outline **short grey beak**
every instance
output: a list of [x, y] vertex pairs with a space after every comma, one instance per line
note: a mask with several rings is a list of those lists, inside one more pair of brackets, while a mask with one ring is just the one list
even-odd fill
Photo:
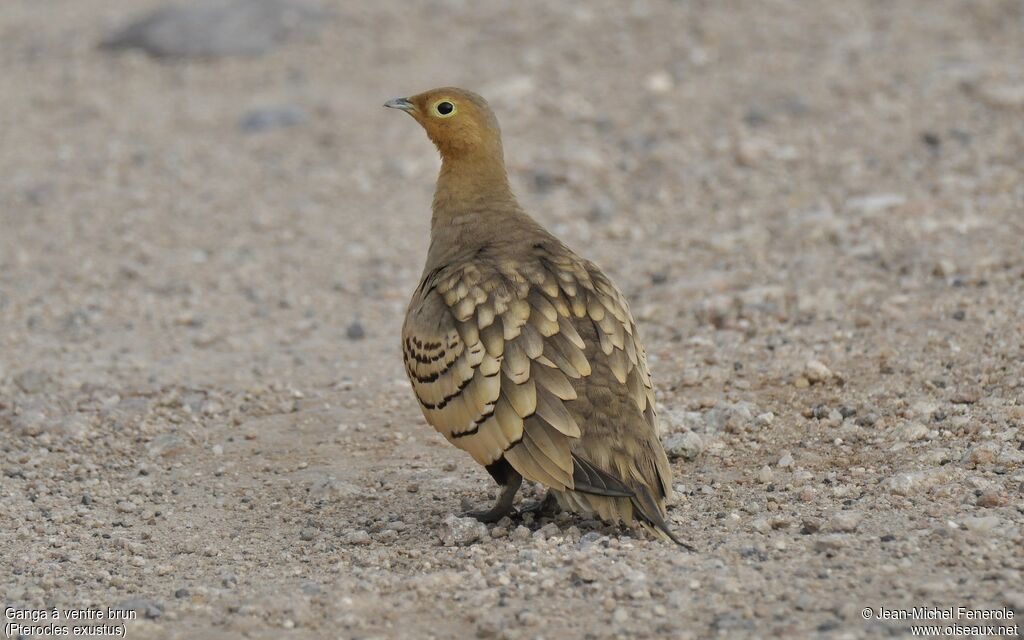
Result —
[[415, 106], [405, 98], [396, 98], [386, 102], [383, 106], [389, 108], [399, 109], [410, 113], [415, 111]]

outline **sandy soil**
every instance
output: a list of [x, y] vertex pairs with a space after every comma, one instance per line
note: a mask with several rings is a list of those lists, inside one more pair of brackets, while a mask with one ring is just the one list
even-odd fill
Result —
[[[136, 611], [129, 638], [716, 637], [876, 637], [909, 634], [909, 621], [863, 620], [864, 607], [959, 606], [1024, 613], [1024, 6], [1015, 0], [866, 2], [397, 2], [338, 3], [321, 22], [260, 57], [185, 61], [98, 50], [98, 41], [155, 3], [117, 0], [6, 0], [0, 8], [0, 137], [0, 598], [14, 609], [120, 607]], [[424, 424], [403, 374], [397, 337], [404, 309], [422, 266], [437, 159], [426, 137], [406, 116], [379, 107], [384, 100], [444, 84], [472, 87], [490, 98], [503, 124], [512, 179], [527, 210], [611, 274], [630, 299], [646, 339], [680, 495], [670, 512], [675, 528], [700, 550], [692, 555], [629, 532], [563, 516], [552, 522], [512, 521], [488, 528], [448, 517], [494, 493], [489, 477]]]

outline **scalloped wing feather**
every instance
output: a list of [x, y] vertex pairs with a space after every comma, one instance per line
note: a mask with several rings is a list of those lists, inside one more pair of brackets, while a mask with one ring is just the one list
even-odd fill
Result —
[[[426, 420], [453, 444], [469, 453], [479, 464], [488, 465], [503, 457], [524, 477], [564, 493], [563, 504], [614, 521], [664, 522], [664, 499], [671, 496], [671, 471], [659, 441], [653, 390], [644, 351], [626, 301], [599, 269], [558, 244], [533, 243], [531, 251], [454, 264], [430, 271], [411, 302], [402, 334], [406, 370]], [[588, 494], [588, 483], [575, 490], [580, 458], [588, 460], [589, 483], [602, 473], [605, 495]], [[634, 498], [606, 494], [612, 482], [634, 489]], [[604, 394], [615, 400], [616, 416], [599, 411]], [[656, 497], [640, 502], [641, 487]]]

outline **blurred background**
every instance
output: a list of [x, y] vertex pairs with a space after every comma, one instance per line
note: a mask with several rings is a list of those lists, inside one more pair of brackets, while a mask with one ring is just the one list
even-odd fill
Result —
[[[914, 591], [900, 579], [933, 585], [923, 600], [951, 599], [981, 566], [1014, 567], [1003, 546], [1020, 538], [1018, 496], [1024, 293], [1024, 4], [1018, 0], [818, 1], [657, 0], [572, 2], [225, 0], [168, 4], [161, 0], [4, 0], [0, 12], [0, 418], [6, 489], [2, 549], [21, 558], [8, 602], [131, 601], [157, 629], [174, 630], [183, 619], [258, 636], [330, 620], [366, 632], [368, 616], [443, 615], [423, 604], [365, 599], [349, 611], [336, 602], [363, 579], [377, 595], [428, 571], [415, 556], [380, 557], [389, 549], [410, 547], [466, 582], [465, 565], [438, 551], [434, 532], [463, 496], [482, 503], [487, 479], [424, 426], [402, 376], [397, 333], [425, 253], [437, 154], [411, 118], [380, 107], [386, 100], [449, 84], [477, 91], [491, 102], [502, 125], [511, 180], [526, 210], [612, 276], [630, 299], [646, 338], [683, 496], [678, 526], [703, 549], [762, 545], [774, 585], [817, 578], [792, 576], [792, 566], [822, 561], [811, 545], [784, 553], [762, 538], [729, 538], [716, 514], [734, 513], [745, 535], [785, 533], [790, 524], [768, 524], [763, 484], [810, 481], [811, 495], [789, 517], [795, 533], [804, 517], [827, 523], [838, 500], [867, 495], [863, 512], [921, 508], [879, 489], [888, 478], [955, 461], [945, 497], [921, 522], [942, 522], [971, 509], [1001, 509], [986, 560], [916, 576], [860, 563], [849, 588], [864, 597]], [[660, 564], [645, 569], [665, 580], [660, 596], [620, 609], [606, 604], [590, 632], [642, 633], [670, 604], [682, 629], [707, 629], [709, 610], [740, 632], [779, 606], [754, 575], [738, 569], [696, 604], [684, 578]], [[804, 621], [774, 622], [790, 632], [856, 623], [841, 604], [808, 602]], [[496, 624], [469, 614], [488, 600], [457, 605], [440, 630], [488, 634]], [[922, 557], [979, 546], [978, 540], [944, 538], [903, 552]], [[584, 590], [535, 607], [585, 608], [593, 595]], [[93, 535], [122, 523], [115, 536], [144, 546], [111, 549]], [[872, 539], [889, 532], [881, 515], [860, 528]], [[223, 620], [220, 612], [241, 599], [255, 609]], [[978, 588], [992, 602], [1004, 597], [998, 580]], [[71, 536], [60, 553], [46, 545], [47, 536]], [[722, 570], [695, 560], [687, 575]], [[352, 579], [354, 565], [383, 572]], [[496, 628], [526, 625], [514, 615]]]
[[[335, 376], [337, 353], [323, 353], [319, 345], [342, 342], [347, 326], [358, 319], [391, 335], [422, 263], [436, 160], [431, 144], [414, 124], [380, 108], [382, 101], [444, 84], [472, 88], [491, 100], [502, 122], [512, 178], [526, 208], [576, 247], [595, 246], [597, 260], [635, 289], [646, 272], [670, 287], [685, 316], [713, 292], [758, 284], [821, 290], [822, 303], [836, 304], [845, 265], [884, 262], [889, 269], [921, 271], [1001, 260], [992, 245], [1020, 230], [1022, 130], [1022, 5], [1015, 0], [913, 3], [692, 2], [350, 3], [244, 0], [166, 6], [160, 2], [11, 0], [0, 11], [5, 92], [0, 159], [5, 313], [51, 326], [55, 337], [100, 340], [62, 361], [87, 367], [89, 377], [118, 369], [178, 381], [222, 366], [194, 353], [224, 339], [231, 352], [279, 338], [326, 361], [324, 375]], [[245, 375], [252, 362], [288, 368], [276, 353], [245, 354], [231, 375]], [[29, 339], [17, 347], [38, 358], [53, 339]]]

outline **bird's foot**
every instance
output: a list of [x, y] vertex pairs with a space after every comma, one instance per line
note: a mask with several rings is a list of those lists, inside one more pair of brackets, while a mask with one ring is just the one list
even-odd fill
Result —
[[515, 495], [521, 485], [522, 477], [518, 474], [514, 474], [506, 484], [502, 485], [499, 495], [494, 504], [490, 509], [480, 510], [469, 510], [462, 513], [462, 517], [472, 517], [484, 523], [494, 523], [516, 512], [513, 503]]
[[507, 508], [503, 505], [496, 505], [489, 509], [468, 510], [461, 513], [459, 517], [471, 517], [485, 524], [493, 524], [505, 517], [515, 515], [516, 511], [514, 507], [508, 506]]
[[553, 493], [549, 490], [542, 500], [529, 502], [523, 505], [519, 510], [520, 514], [532, 513], [535, 518], [544, 517], [552, 517], [560, 512], [560, 507]]

